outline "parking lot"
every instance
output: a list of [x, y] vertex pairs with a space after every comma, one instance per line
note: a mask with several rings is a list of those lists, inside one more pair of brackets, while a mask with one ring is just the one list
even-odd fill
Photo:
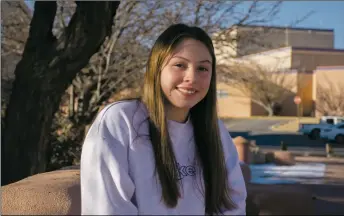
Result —
[[[270, 127], [276, 124], [283, 124], [288, 122], [290, 120], [284, 119], [275, 119], [253, 118], [241, 119], [225, 119], [224, 122], [229, 132], [233, 138], [239, 136], [241, 136], [247, 139], [255, 140], [257, 145], [261, 147], [262, 150], [270, 151], [271, 150], [279, 150], [282, 141], [288, 146], [288, 150], [296, 154], [301, 155], [307, 155], [322, 156], [326, 155], [325, 147], [327, 143], [321, 140], [310, 140], [308, 137], [298, 133], [299, 132], [293, 132], [273, 131]], [[344, 156], [344, 146], [334, 145], [333, 149], [336, 155]]]

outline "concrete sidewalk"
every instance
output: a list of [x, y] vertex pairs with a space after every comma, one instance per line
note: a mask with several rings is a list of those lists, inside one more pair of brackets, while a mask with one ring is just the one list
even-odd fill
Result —
[[[309, 156], [313, 158], [313, 157], [317, 157], [321, 158], [326, 157], [326, 151], [325, 146], [323, 147], [313, 146], [315, 147], [298, 147], [290, 146], [292, 147], [288, 147], [288, 151], [292, 153], [293, 155], [298, 156], [305, 156], [305, 157]], [[279, 146], [259, 146], [260, 149], [264, 152], [268, 152], [277, 151], [281, 149], [281, 147]], [[344, 159], [344, 148], [335, 146], [336, 147], [332, 147], [334, 154]]]
[[323, 184], [309, 184], [303, 185], [310, 189], [314, 194], [316, 198], [314, 201], [315, 209], [315, 213], [321, 215], [329, 214], [332, 215], [344, 215], [344, 158], [336, 158], [314, 157], [295, 157], [296, 161], [301, 162], [307, 162], [326, 163], [326, 173], [324, 179], [325, 180]]

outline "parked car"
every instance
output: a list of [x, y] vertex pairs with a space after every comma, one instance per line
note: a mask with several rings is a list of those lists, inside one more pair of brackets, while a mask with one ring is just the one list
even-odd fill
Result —
[[325, 129], [320, 132], [320, 137], [329, 141], [334, 141], [339, 144], [344, 144], [344, 122], [342, 123], [340, 123], [329, 128]]
[[325, 129], [331, 128], [334, 125], [340, 124], [340, 123], [344, 122], [344, 117], [342, 116], [322, 116], [319, 123], [317, 124], [301, 124], [299, 125], [299, 129], [298, 131], [303, 134], [309, 136], [310, 139], [316, 139], [320, 138], [320, 132]]

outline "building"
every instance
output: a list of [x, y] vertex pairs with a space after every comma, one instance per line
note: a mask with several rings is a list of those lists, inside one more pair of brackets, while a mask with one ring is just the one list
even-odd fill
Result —
[[[331, 80], [344, 80], [344, 75], [342, 70], [342, 66], [344, 62], [344, 50], [327, 48], [292, 47], [291, 46], [279, 48], [239, 57], [234, 60], [226, 62], [230, 67], [232, 61], [239, 61], [253, 62], [267, 68], [267, 71], [271, 71], [275, 77], [281, 70], [284, 77], [293, 83], [293, 87], [289, 87], [290, 94], [283, 102], [281, 106], [283, 107], [280, 115], [285, 116], [296, 116], [298, 112], [298, 108], [293, 101], [294, 95], [300, 95], [302, 102], [299, 107], [299, 113], [305, 116], [315, 116], [316, 106], [316, 88], [320, 83], [325, 82], [323, 78], [325, 75]], [[219, 116], [223, 117], [238, 116], [267, 115], [266, 111], [260, 106], [253, 102], [253, 98], [238, 94], [238, 89], [235, 89], [227, 84], [219, 82], [218, 87]], [[338, 85], [344, 86], [341, 82]]]
[[329, 115], [340, 115], [344, 116], [344, 62], [339, 66], [319, 66], [314, 70], [313, 77], [314, 75], [313, 82], [313, 98], [315, 102], [315, 106], [316, 116]]
[[[219, 61], [221, 61], [229, 56], [234, 57], [238, 57], [270, 50], [283, 47], [300, 47], [309, 48], [330, 49], [334, 49], [334, 31], [331, 29], [320, 29], [300, 28], [290, 27], [253, 25], [235, 25], [229, 31], [214, 34], [213, 38], [214, 38], [213, 42], [216, 50], [216, 53], [219, 57]], [[227, 45], [224, 41], [230, 42]]]

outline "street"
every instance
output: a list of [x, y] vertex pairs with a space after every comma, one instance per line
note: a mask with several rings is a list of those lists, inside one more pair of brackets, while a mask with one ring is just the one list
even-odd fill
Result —
[[[287, 132], [275, 131], [271, 130], [271, 126], [278, 124], [282, 124], [288, 122], [288, 120], [255, 119], [229, 119], [224, 121], [227, 128], [230, 134], [234, 138], [240, 136], [250, 140], [255, 140], [257, 145], [264, 151], [272, 150], [276, 150], [280, 149], [281, 141], [288, 146], [288, 150], [298, 155], [307, 155], [322, 156], [326, 155], [325, 147], [327, 143], [322, 140], [311, 140], [306, 136], [303, 135], [296, 132]], [[344, 156], [344, 147], [337, 145], [333, 144], [333, 148], [335, 155]]]

